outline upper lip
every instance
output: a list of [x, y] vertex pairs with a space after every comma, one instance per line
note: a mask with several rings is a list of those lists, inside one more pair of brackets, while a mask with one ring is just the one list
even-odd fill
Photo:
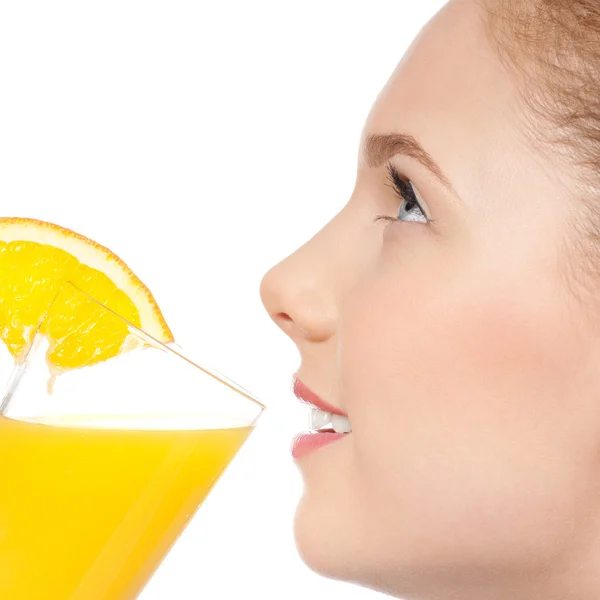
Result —
[[340, 409], [330, 404], [322, 399], [309, 389], [302, 381], [297, 378], [294, 378], [293, 392], [298, 399], [326, 412], [347, 417], [347, 414]]

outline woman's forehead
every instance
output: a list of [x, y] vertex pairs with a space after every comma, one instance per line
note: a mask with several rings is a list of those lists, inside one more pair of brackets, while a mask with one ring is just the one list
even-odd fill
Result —
[[[398, 65], [374, 104], [363, 129], [363, 142], [371, 134], [404, 133], [414, 136], [427, 151], [437, 160], [459, 194], [472, 194], [474, 184], [477, 188], [492, 183], [496, 173], [501, 178], [503, 169], [499, 160], [519, 150], [518, 142], [521, 125], [516, 84], [506, 71], [487, 38], [483, 9], [475, 0], [459, 0], [450, 2], [424, 27]], [[483, 181], [472, 181], [478, 174]]]
[[462, 0], [448, 4], [423, 28], [401, 60], [376, 101], [370, 118], [375, 126], [393, 125], [395, 119], [414, 118], [418, 121], [437, 116], [445, 117], [449, 114], [459, 117], [463, 113], [471, 118], [479, 113], [487, 115], [506, 113], [506, 107], [515, 100], [515, 86], [489, 42], [485, 30], [482, 9], [474, 0]]

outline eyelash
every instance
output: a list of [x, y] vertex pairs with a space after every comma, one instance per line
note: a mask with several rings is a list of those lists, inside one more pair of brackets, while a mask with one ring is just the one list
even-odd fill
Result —
[[[388, 173], [387, 178], [391, 185], [385, 184], [390, 186], [402, 202], [413, 202], [419, 209], [428, 222], [433, 223], [434, 219], [429, 219], [419, 202], [412, 188], [410, 180], [396, 170], [396, 169], [391, 163], [387, 163], [387, 169]], [[374, 222], [384, 221], [389, 223], [404, 222], [395, 217], [384, 215], [378, 215], [374, 218]]]

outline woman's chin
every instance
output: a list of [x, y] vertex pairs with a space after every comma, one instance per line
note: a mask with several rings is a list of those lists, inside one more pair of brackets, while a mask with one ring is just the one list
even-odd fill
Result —
[[294, 534], [296, 546], [301, 559], [314, 572], [324, 577], [362, 585], [370, 585], [368, 562], [369, 553], [365, 545], [365, 536], [361, 534], [359, 521], [355, 506], [339, 502], [340, 498], [330, 498], [316, 497], [309, 493], [305, 493], [300, 500], [296, 510], [294, 522]]
[[348, 573], [347, 564], [351, 561], [347, 551], [341, 542], [341, 536], [335, 535], [334, 528], [326, 517], [325, 513], [310, 496], [304, 495], [301, 499], [296, 510], [294, 522], [294, 534], [296, 546], [301, 559], [314, 572], [325, 577], [335, 579], [345, 579], [352, 574]]

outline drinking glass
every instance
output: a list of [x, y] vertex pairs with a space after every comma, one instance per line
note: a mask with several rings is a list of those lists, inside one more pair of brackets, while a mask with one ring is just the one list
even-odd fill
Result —
[[[14, 600], [131, 600], [136, 598], [222, 473], [253, 430], [264, 406], [249, 392], [216, 371], [191, 361], [175, 344], [163, 344], [69, 282], [64, 285], [34, 334], [24, 358], [17, 362], [7, 382], [0, 406], [0, 598]], [[52, 347], [43, 332], [50, 319], [71, 319], [75, 313], [88, 315], [83, 325], [62, 340], [87, 366], [57, 371]], [[90, 348], [89, 335], [121, 331], [118, 344], [104, 338], [103, 345]], [[72, 307], [73, 314], [65, 313], [65, 306]]]

